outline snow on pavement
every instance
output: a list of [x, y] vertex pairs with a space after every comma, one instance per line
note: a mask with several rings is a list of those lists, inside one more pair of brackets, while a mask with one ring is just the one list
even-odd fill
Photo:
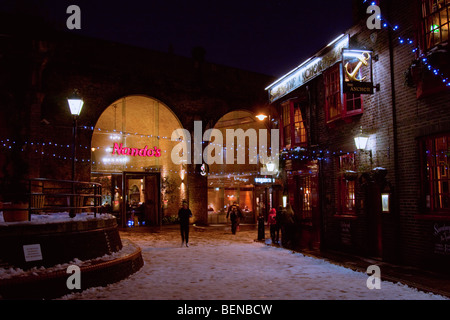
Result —
[[228, 227], [200, 232], [191, 227], [190, 248], [180, 246], [180, 237], [178, 229], [174, 227], [155, 233], [121, 232], [122, 239], [128, 239], [141, 247], [145, 265], [138, 272], [119, 282], [104, 287], [92, 288], [62, 297], [62, 299], [129, 300], [308, 300], [360, 300], [364, 299], [377, 300], [418, 300], [447, 299], [444, 297], [419, 291], [405, 285], [382, 281], [380, 289], [368, 289], [366, 283], [369, 275], [311, 257], [280, 248], [253, 241], [256, 236], [255, 231], [239, 231], [236, 235], [232, 235]]

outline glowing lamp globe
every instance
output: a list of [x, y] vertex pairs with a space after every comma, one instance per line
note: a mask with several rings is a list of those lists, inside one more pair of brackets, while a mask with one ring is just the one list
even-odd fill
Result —
[[73, 116], [79, 116], [81, 112], [84, 102], [80, 96], [75, 92], [67, 99], [69, 105], [70, 111]]
[[362, 128], [360, 132], [357, 136], [354, 137], [355, 144], [357, 149], [360, 150], [366, 150], [368, 141], [369, 140], [369, 136], [362, 133]]

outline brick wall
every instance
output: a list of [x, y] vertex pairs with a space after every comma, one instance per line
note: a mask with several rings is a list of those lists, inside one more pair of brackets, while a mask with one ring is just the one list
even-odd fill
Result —
[[[450, 105], [449, 92], [442, 92], [418, 99], [416, 89], [405, 85], [405, 73], [416, 56], [412, 51], [413, 46], [399, 44], [398, 37], [414, 38], [417, 32], [414, 20], [417, 9], [408, 1], [392, 1], [381, 10], [389, 10], [391, 23], [399, 25], [399, 31], [390, 33], [386, 29], [378, 30], [368, 30], [363, 21], [348, 31], [352, 36], [351, 45], [360, 48], [373, 50], [379, 60], [374, 63], [374, 84], [380, 84], [380, 91], [372, 95], [364, 95], [364, 112], [361, 116], [355, 117], [351, 123], [340, 123], [331, 128], [325, 126], [324, 106], [319, 103], [317, 110], [318, 114], [319, 144], [324, 145], [337, 154], [354, 151], [352, 139], [359, 126], [363, 126], [364, 131], [371, 134], [369, 143], [373, 153], [374, 166], [382, 166], [388, 169], [387, 179], [392, 185], [395, 206], [390, 214], [382, 214], [382, 225], [383, 259], [401, 262], [411, 265], [434, 267], [448, 264], [448, 257], [433, 255], [433, 224], [441, 220], [417, 218], [425, 212], [420, 212], [420, 170], [418, 137], [449, 131], [450, 117]], [[348, 220], [353, 238], [352, 246], [338, 246], [341, 230], [341, 220], [336, 220], [334, 216], [337, 193], [336, 188], [336, 164], [330, 156], [324, 163], [325, 188], [324, 213], [325, 246], [363, 253], [369, 255], [367, 234], [369, 226], [368, 213], [359, 201], [364, 201], [364, 191], [360, 183], [357, 198], [357, 216]], [[391, 86], [391, 67], [389, 45], [389, 36], [393, 45], [393, 69], [394, 91]], [[317, 79], [318, 101], [323, 101], [322, 97], [320, 79]], [[376, 34], [376, 42], [371, 40], [371, 34]], [[398, 140], [394, 141], [395, 133]]]

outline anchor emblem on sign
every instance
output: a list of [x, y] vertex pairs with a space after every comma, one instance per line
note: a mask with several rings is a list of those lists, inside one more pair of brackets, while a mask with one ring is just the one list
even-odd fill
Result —
[[357, 81], [361, 82], [365, 80], [366, 77], [360, 78], [362, 79], [357, 79], [356, 76], [363, 65], [366, 66], [368, 66], [368, 62], [370, 59], [370, 55], [368, 52], [364, 52], [358, 57], [359, 61], [358, 63], [351, 73], [348, 71], [348, 67], [349, 63], [347, 62], [345, 66], [345, 71], [350, 81]]

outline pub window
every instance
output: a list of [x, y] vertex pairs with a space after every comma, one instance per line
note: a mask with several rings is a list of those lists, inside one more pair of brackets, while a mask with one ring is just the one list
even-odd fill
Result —
[[299, 184], [300, 182], [299, 195], [300, 203], [301, 215], [303, 219], [311, 219], [312, 217], [313, 201], [313, 189], [312, 180], [310, 175], [304, 175], [306, 176], [301, 176], [300, 179]]
[[327, 121], [335, 119], [341, 116], [342, 112], [341, 94], [340, 85], [340, 70], [339, 65], [335, 65], [337, 66], [331, 68], [331, 69], [324, 73], [325, 87], [326, 111]]
[[424, 42], [424, 50], [426, 51], [434, 47], [439, 44], [447, 42], [449, 39], [449, 27], [450, 5], [450, 0], [422, 0], [422, 34]]
[[338, 208], [338, 212], [342, 214], [355, 214], [355, 205], [356, 201], [355, 192], [356, 172], [355, 157], [356, 156], [352, 153], [348, 154], [339, 156], [339, 164], [338, 187], [338, 202], [337, 204]]
[[307, 144], [307, 138], [306, 125], [303, 118], [302, 114], [301, 101], [297, 100], [295, 101], [291, 100], [286, 102], [281, 105], [282, 125], [282, 143], [283, 147], [304, 146]]
[[294, 144], [297, 145], [305, 145], [307, 141], [305, 124], [303, 120], [302, 114], [300, 106], [300, 103], [294, 103]]
[[288, 102], [282, 105], [282, 110], [283, 136], [283, 146], [290, 146], [291, 144], [291, 118], [290, 113], [291, 111], [290, 102]]
[[337, 64], [324, 72], [325, 100], [326, 116], [326, 120], [328, 123], [338, 119], [346, 118], [356, 114], [359, 114], [363, 112], [362, 98], [361, 94], [346, 94], [342, 93], [341, 82], [341, 64]]
[[424, 187], [425, 206], [429, 211], [450, 213], [450, 195], [449, 186], [450, 182], [449, 171], [449, 163], [448, 159], [450, 155], [450, 134], [446, 134], [424, 139], [422, 143], [422, 150], [424, 154], [422, 167], [424, 171], [422, 187]]

